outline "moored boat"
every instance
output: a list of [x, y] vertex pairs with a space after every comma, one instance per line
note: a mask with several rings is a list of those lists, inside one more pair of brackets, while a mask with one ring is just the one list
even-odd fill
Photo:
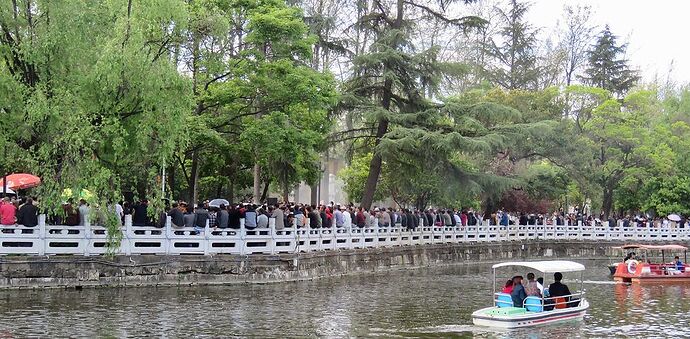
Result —
[[[687, 260], [687, 247], [679, 245], [652, 245], [631, 244], [617, 247], [617, 248], [627, 250], [633, 249], [644, 252], [643, 259], [639, 257], [632, 258], [628, 258], [623, 262], [617, 264], [616, 269], [613, 275], [615, 281], [630, 283], [648, 284], [671, 283], [690, 283], [690, 270], [686, 269], [685, 265], [681, 262], [666, 263], [666, 255], [680, 252], [684, 252], [684, 260]], [[649, 254], [652, 251], [660, 251], [662, 259], [661, 263], [655, 263], [651, 262]]]
[[[492, 266], [494, 277], [493, 306], [484, 308], [473, 312], [472, 317], [475, 325], [505, 328], [517, 328], [534, 326], [570, 320], [582, 320], [589, 306], [588, 302], [584, 297], [584, 292], [582, 286], [582, 273], [585, 269], [584, 265], [570, 261], [537, 261], [533, 262], [510, 262], [497, 264]], [[525, 299], [523, 307], [515, 307], [510, 294], [502, 293], [496, 293], [496, 270], [504, 267], [527, 267], [545, 274], [580, 272], [580, 290], [569, 295], [557, 296], [552, 297], [548, 296], [548, 289], [544, 288], [544, 297], [529, 296]]]

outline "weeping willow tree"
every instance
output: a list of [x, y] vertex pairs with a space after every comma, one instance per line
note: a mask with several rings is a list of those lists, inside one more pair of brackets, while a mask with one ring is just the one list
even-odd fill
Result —
[[176, 146], [185, 143], [185, 118], [191, 107], [189, 80], [177, 72], [175, 63], [171, 61], [171, 49], [179, 34], [186, 15], [184, 1], [104, 1], [63, 1], [17, 0], [0, 4], [0, 112], [3, 125], [0, 132], [1, 145], [6, 152], [1, 161], [5, 172], [25, 171], [39, 175], [43, 182], [36, 192], [41, 201], [41, 208], [46, 212], [62, 213], [63, 192], [68, 188], [73, 192], [90, 191], [91, 216], [109, 226], [109, 233], [115, 249], [121, 236], [115, 214], [105, 212], [108, 203], [120, 200], [122, 188], [139, 187], [155, 202], [157, 172]]

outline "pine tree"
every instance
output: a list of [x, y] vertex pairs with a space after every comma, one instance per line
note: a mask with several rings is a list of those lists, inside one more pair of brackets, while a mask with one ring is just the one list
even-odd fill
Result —
[[501, 30], [500, 37], [501, 43], [492, 40], [485, 46], [486, 54], [495, 60], [495, 65], [486, 69], [487, 77], [492, 83], [507, 89], [537, 89], [540, 71], [537, 65], [538, 58], [536, 54], [537, 32], [525, 19], [525, 15], [529, 9], [529, 4], [521, 3], [516, 0], [511, 0], [509, 11], [497, 9], [498, 13], [504, 24]]
[[596, 42], [588, 53], [588, 66], [582, 79], [586, 83], [593, 86], [605, 89], [620, 97], [624, 96], [637, 82], [640, 78], [638, 71], [631, 69], [628, 64], [628, 60], [623, 57], [627, 48], [627, 44], [618, 45], [616, 41], [617, 37], [612, 33], [608, 25], [607, 25], [598, 38]]
[[[367, 15], [362, 16], [357, 24], [374, 38], [366, 53], [357, 56], [353, 61], [353, 79], [346, 84], [345, 93], [348, 109], [358, 110], [366, 113], [369, 121], [367, 130], [373, 132], [373, 147], [380, 149], [380, 145], [385, 136], [395, 128], [398, 115], [403, 116], [410, 121], [420, 121], [425, 118], [423, 113], [435, 106], [424, 97], [425, 93], [436, 92], [443, 72], [438, 61], [438, 46], [417, 52], [411, 40], [413, 28], [415, 24], [409, 13], [420, 11], [445, 24], [464, 29], [481, 26], [485, 21], [473, 16], [454, 18], [446, 17], [444, 12], [447, 5], [454, 1], [444, 2], [436, 10], [416, 1], [400, 0], [387, 4], [377, 0], [374, 6]], [[383, 164], [383, 154], [377, 150], [372, 158], [360, 205], [367, 208], [371, 207]], [[475, 0], [463, 0], [465, 4]]]

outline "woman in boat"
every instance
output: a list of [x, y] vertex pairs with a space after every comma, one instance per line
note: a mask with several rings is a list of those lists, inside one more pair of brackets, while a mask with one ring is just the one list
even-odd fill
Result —
[[513, 279], [509, 279], [504, 286], [502, 290], [502, 293], [510, 294], [512, 292], [513, 288]]
[[627, 262], [629, 260], [634, 259], [635, 255], [635, 252], [629, 252], [623, 260], [623, 262]]
[[513, 307], [523, 307], [524, 300], [527, 296], [524, 288], [522, 284], [523, 276], [517, 276], [513, 278], [513, 289], [511, 293], [511, 297], [513, 301]]
[[543, 286], [536, 281], [534, 273], [531, 272], [527, 274], [527, 281], [524, 285], [525, 293], [526, 291], [527, 296], [536, 296], [542, 298]]

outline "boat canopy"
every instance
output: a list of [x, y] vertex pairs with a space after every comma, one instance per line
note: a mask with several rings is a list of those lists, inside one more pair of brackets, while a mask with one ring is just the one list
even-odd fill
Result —
[[688, 248], [684, 246], [678, 245], [672, 244], [674, 245], [653, 245], [633, 244], [629, 244], [621, 246], [613, 248], [620, 249], [635, 249], [637, 248], [651, 250], [687, 250]]
[[543, 273], [569, 272], [585, 271], [585, 266], [579, 263], [570, 261], [533, 261], [531, 262], [508, 262], [496, 264], [492, 266], [493, 269], [502, 268], [500, 267], [517, 266], [528, 267]]

